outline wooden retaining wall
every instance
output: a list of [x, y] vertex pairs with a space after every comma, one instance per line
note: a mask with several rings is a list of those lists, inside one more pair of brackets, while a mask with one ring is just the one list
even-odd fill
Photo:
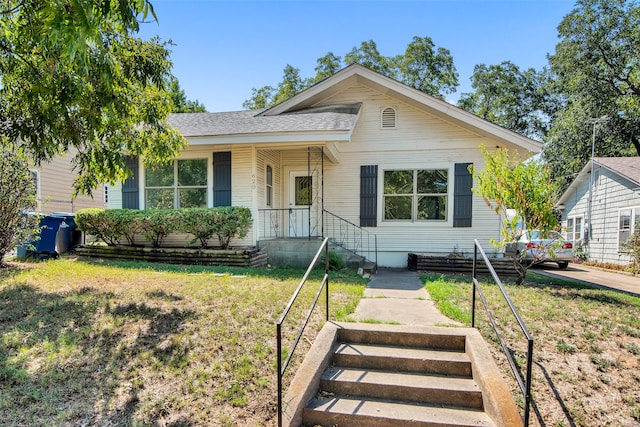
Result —
[[162, 248], [119, 246], [102, 246], [84, 245], [76, 248], [75, 253], [81, 257], [93, 257], [114, 260], [145, 261], [178, 264], [219, 266], [248, 267], [261, 267], [267, 264], [267, 252], [254, 248], [232, 250], [187, 248]]
[[[411, 271], [426, 271], [444, 273], [451, 273], [471, 275], [473, 268], [473, 259], [464, 257], [430, 256], [412, 253], [408, 253], [408, 269]], [[489, 260], [499, 277], [517, 277], [518, 275], [514, 267], [512, 259], [506, 258], [491, 258]], [[478, 274], [483, 275], [489, 275], [489, 272], [483, 260], [478, 260]]]

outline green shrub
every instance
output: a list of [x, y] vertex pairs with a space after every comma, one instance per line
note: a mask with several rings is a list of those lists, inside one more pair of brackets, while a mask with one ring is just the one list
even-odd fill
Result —
[[251, 212], [248, 208], [242, 207], [225, 206], [223, 207], [214, 208], [213, 225], [221, 247], [224, 249], [228, 248], [231, 239], [235, 237], [244, 238], [247, 234], [252, 224], [251, 216]]
[[104, 241], [108, 246], [114, 246], [118, 244], [119, 240], [122, 235], [120, 229], [116, 227], [112, 218], [107, 210], [99, 208], [85, 208], [76, 212], [75, 221], [79, 229], [80, 229], [85, 233], [93, 236], [100, 240]]
[[[329, 269], [332, 271], [338, 271], [342, 270], [346, 268], [346, 264], [342, 257], [337, 253], [335, 249], [328, 250]], [[324, 269], [325, 261], [325, 253], [323, 252], [320, 258], [320, 264]]]
[[[5, 255], [19, 245], [33, 240], [39, 231], [38, 217], [27, 212], [36, 209], [36, 189], [30, 173], [27, 162], [20, 155], [8, 150], [1, 150], [0, 155], [0, 264]], [[3, 136], [0, 142], [6, 142]]]
[[115, 229], [114, 233], [120, 234], [118, 240], [121, 245], [123, 236], [128, 245], [134, 246], [136, 243], [135, 239], [136, 235], [142, 232], [142, 228], [141, 217], [145, 211], [126, 209], [114, 209], [105, 211], [105, 212], [111, 220], [112, 225]]
[[155, 210], [149, 210], [141, 211], [139, 217], [139, 222], [140, 228], [145, 237], [151, 242], [153, 247], [160, 247], [164, 238], [173, 232], [177, 231], [180, 217], [179, 210], [177, 209], [159, 209]]
[[86, 233], [92, 235], [110, 245], [124, 244], [135, 245], [135, 235], [142, 233], [153, 247], [159, 247], [167, 236], [174, 232], [182, 232], [193, 235], [194, 239], [190, 243], [200, 242], [201, 246], [208, 247], [208, 241], [216, 235], [222, 248], [228, 248], [231, 239], [235, 237], [244, 238], [252, 225], [250, 209], [242, 207], [219, 207], [215, 208], [198, 208], [139, 210], [118, 209], [108, 210], [93, 208], [80, 210], [76, 214], [76, 222], [79, 228]]
[[194, 236], [194, 239], [189, 242], [192, 244], [199, 240], [202, 247], [208, 247], [208, 240], [212, 238], [216, 233], [217, 229], [217, 225], [214, 219], [215, 217], [215, 210], [206, 208], [187, 208], [181, 210], [179, 229], [183, 232]]

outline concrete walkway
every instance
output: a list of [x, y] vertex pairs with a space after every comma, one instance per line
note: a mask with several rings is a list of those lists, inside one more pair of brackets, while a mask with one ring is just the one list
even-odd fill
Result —
[[394, 269], [380, 268], [369, 283], [354, 313], [354, 320], [362, 322], [375, 322], [400, 324], [414, 326], [462, 326], [461, 324], [448, 318], [440, 313], [421, 282], [416, 272], [412, 272], [405, 269]]
[[571, 263], [568, 268], [564, 270], [545, 264], [539, 268], [535, 268], [530, 271], [552, 277], [573, 280], [591, 286], [604, 289], [616, 290], [640, 297], [640, 276], [634, 276], [630, 274], [622, 272], [609, 271], [593, 267]]

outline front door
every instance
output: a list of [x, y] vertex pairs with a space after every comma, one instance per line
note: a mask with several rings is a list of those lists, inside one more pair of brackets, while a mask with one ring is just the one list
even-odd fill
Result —
[[289, 176], [289, 207], [290, 209], [288, 218], [289, 224], [289, 237], [307, 237], [314, 234], [316, 228], [317, 216], [314, 207], [314, 190], [317, 186], [313, 176], [309, 176], [307, 171], [290, 171]]

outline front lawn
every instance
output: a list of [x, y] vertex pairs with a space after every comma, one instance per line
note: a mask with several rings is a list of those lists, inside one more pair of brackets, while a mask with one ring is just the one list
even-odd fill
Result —
[[[275, 324], [303, 274], [302, 270], [231, 269], [124, 263], [93, 263], [63, 259], [0, 269], [0, 415], [3, 425], [53, 426], [100, 425], [119, 426], [142, 425], [202, 426], [221, 425], [274, 425], [276, 412], [275, 361]], [[353, 311], [364, 289], [365, 281], [349, 272], [331, 276], [331, 317], [344, 318]], [[306, 312], [321, 277], [319, 271], [304, 292], [303, 301], [295, 306], [285, 331], [289, 341], [294, 333], [293, 326]], [[302, 357], [323, 321], [322, 301], [296, 354]]]
[[[572, 282], [549, 278], [529, 271], [524, 285], [506, 285], [508, 292], [534, 338], [534, 358], [532, 392], [536, 406], [531, 415], [531, 425], [562, 426], [608, 426], [637, 425], [640, 421], [640, 299], [625, 294], [577, 285]], [[422, 276], [428, 290], [443, 313], [468, 325], [471, 318], [471, 285], [469, 279], [442, 275]], [[524, 370], [526, 341], [495, 285], [482, 282], [482, 287], [504, 336]], [[485, 339], [492, 344], [492, 352], [510, 383], [517, 401], [522, 401], [519, 390], [510, 376], [510, 370], [487, 319], [482, 303], [478, 300], [476, 308], [478, 326]]]

